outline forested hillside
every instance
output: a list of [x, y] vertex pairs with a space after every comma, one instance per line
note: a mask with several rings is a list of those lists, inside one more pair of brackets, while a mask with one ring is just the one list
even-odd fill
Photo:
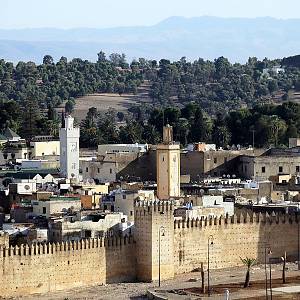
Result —
[[[77, 97], [100, 92], [113, 93], [136, 93], [138, 86], [144, 81], [150, 82], [149, 94], [153, 103], [132, 106], [126, 114], [110, 111], [106, 114], [99, 114], [96, 109], [91, 108], [86, 120], [82, 124], [82, 146], [94, 146], [102, 142], [135, 142], [142, 141], [152, 143], [159, 141], [163, 120], [172, 124], [175, 128], [176, 137], [184, 144], [201, 140], [212, 141], [224, 147], [231, 143], [248, 145], [250, 128], [258, 133], [257, 143], [262, 146], [273, 144], [279, 145], [287, 142], [288, 136], [298, 134], [300, 130], [298, 119], [298, 105], [288, 102], [292, 90], [300, 90], [300, 79], [299, 56], [274, 60], [250, 58], [246, 64], [231, 64], [226, 58], [221, 57], [213, 61], [206, 61], [199, 59], [190, 63], [186, 58], [173, 62], [163, 59], [158, 62], [141, 58], [128, 63], [124, 55], [112, 54], [107, 58], [104, 53], [100, 51], [96, 64], [76, 58], [70, 61], [63, 57], [56, 63], [51, 56], [45, 55], [42, 65], [37, 65], [32, 62], [20, 62], [15, 66], [11, 63], [0, 60], [0, 128], [11, 127], [23, 136], [29, 138], [37, 134], [48, 134], [57, 135], [60, 120], [54, 108], [64, 102], [66, 111], [72, 112]], [[272, 102], [277, 105], [281, 102], [287, 102], [280, 106], [264, 105]], [[282, 66], [285, 71], [277, 72], [275, 66]], [[120, 126], [117, 121], [127, 121], [127, 125]], [[296, 113], [291, 118], [290, 111]], [[281, 112], [286, 110], [290, 113]]]
[[181, 109], [172, 107], [145, 110], [140, 108], [135, 108], [129, 116], [125, 117], [125, 123], [120, 127], [117, 121], [124, 118], [118, 114], [111, 110], [106, 113], [99, 113], [95, 108], [91, 108], [86, 118], [81, 125], [81, 146], [86, 147], [87, 145], [93, 147], [102, 143], [133, 143], [142, 142], [155, 144], [161, 140], [162, 125], [167, 122], [173, 126], [175, 139], [183, 145], [202, 141], [215, 143], [220, 147], [227, 148], [228, 146], [235, 145], [247, 146], [252, 145], [253, 137], [253, 131], [255, 136], [255, 147], [266, 147], [272, 146], [283, 147], [287, 147], [289, 137], [296, 137], [300, 135], [300, 105], [292, 102], [287, 102], [281, 105], [258, 105], [250, 109], [246, 108], [238, 110], [232, 111], [228, 114], [220, 112], [213, 118], [204, 112], [198, 104], [191, 102]]

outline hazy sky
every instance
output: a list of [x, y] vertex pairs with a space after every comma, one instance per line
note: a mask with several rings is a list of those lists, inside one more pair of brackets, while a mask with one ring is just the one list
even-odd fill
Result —
[[270, 16], [278, 18], [300, 18], [300, 0], [0, 0], [0, 28], [55, 27], [71, 28], [74, 27], [93, 27], [100, 28], [105, 27], [139, 25], [151, 25], [171, 16], [184, 16], [189, 17], [206, 15], [228, 17], [251, 17]]

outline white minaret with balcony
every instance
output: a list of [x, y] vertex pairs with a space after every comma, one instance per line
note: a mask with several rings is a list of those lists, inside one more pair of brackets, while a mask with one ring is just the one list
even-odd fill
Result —
[[66, 116], [64, 119], [64, 124], [60, 130], [59, 134], [60, 138], [60, 169], [61, 175], [68, 179], [79, 179], [79, 143], [80, 131], [78, 127], [74, 127], [74, 118], [70, 116]]

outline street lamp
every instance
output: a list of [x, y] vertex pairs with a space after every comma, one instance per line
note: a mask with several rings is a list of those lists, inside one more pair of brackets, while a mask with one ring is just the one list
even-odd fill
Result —
[[158, 280], [159, 286], [160, 288], [161, 278], [161, 236], [165, 236], [165, 228], [164, 226], [160, 226], [159, 231], [159, 253], [158, 257], [159, 255], [159, 259], [158, 274], [159, 272], [158, 276]]
[[208, 265], [207, 269], [208, 275], [208, 296], [210, 297], [211, 292], [210, 289], [210, 246], [213, 245], [214, 238], [211, 234], [208, 238]]
[[300, 227], [299, 218], [299, 201], [297, 204], [297, 230], [298, 228], [297, 233], [297, 238], [298, 244], [297, 242], [298, 248], [298, 270], [300, 270], [300, 242], [299, 233], [300, 233], [299, 230], [300, 232], [299, 228], [300, 230], [299, 225]]
[[[266, 299], [268, 299], [268, 282], [267, 265], [267, 256], [272, 254], [272, 252], [270, 248], [266, 243], [265, 246], [265, 285]], [[269, 257], [270, 278], [270, 292], [271, 300], [272, 300], [272, 285], [271, 280], [272, 282], [271, 273], [271, 261]]]
[[[272, 300], [272, 277], [271, 270], [272, 272], [271, 265], [271, 259], [269, 256], [269, 263], [270, 277], [270, 292], [271, 300]], [[272, 253], [270, 249], [269, 254], [270, 256]]]

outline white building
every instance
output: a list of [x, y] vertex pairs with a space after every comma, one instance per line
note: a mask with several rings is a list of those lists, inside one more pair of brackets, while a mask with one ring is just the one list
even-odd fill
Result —
[[105, 236], [109, 236], [115, 234], [128, 234], [128, 231], [132, 229], [133, 222], [128, 222], [127, 216], [122, 213], [109, 213], [111, 214], [88, 216], [84, 217], [79, 220], [71, 220], [67, 217], [60, 219], [50, 221], [49, 226], [49, 234], [52, 241], [56, 242], [72, 240], [79, 240], [83, 238], [95, 238]]
[[54, 197], [54, 196], [49, 198], [49, 200], [46, 200], [32, 201], [33, 209], [33, 215], [39, 216], [43, 216], [47, 218], [54, 214], [61, 214], [65, 213], [69, 210], [75, 211], [79, 211], [81, 208], [81, 203], [80, 198], [74, 197]]
[[32, 157], [37, 157], [52, 156], [56, 156], [60, 155], [60, 142], [55, 140], [51, 140], [47, 141], [34, 141], [30, 142], [30, 146], [32, 147]]
[[267, 68], [263, 69], [263, 75], [269, 75], [270, 72], [277, 74], [282, 73], [286, 72], [285, 71], [285, 69], [280, 67], [281, 66], [274, 66], [270, 68]]
[[128, 216], [128, 220], [130, 221], [134, 221], [134, 206], [136, 201], [154, 201], [155, 199], [154, 190], [137, 190], [139, 191], [122, 190], [120, 189], [116, 191], [115, 192], [114, 211], [117, 212], [121, 212]]
[[79, 128], [74, 128], [74, 120], [71, 116], [67, 116], [64, 120], [65, 124], [60, 130], [60, 166], [61, 174], [68, 179], [74, 178], [78, 180], [79, 174], [79, 142], [80, 132]]
[[150, 149], [149, 148], [148, 144], [141, 144], [135, 143], [137, 144], [108, 144], [98, 145], [98, 155], [105, 155], [109, 153], [144, 153], [148, 151]]
[[215, 208], [219, 207], [224, 209], [224, 213], [225, 215], [227, 214], [230, 216], [234, 215], [234, 202], [226, 202], [223, 200], [223, 196], [203, 195], [202, 198], [202, 206], [205, 208]]
[[[42, 159], [36, 160], [38, 159], [33, 160], [25, 159], [27, 160], [23, 159], [21, 161], [21, 169], [36, 169], [40, 170], [45, 169], [55, 169], [59, 167], [59, 161], [57, 160], [40, 160]], [[21, 160], [17, 160], [17, 162], [19, 161]]]

